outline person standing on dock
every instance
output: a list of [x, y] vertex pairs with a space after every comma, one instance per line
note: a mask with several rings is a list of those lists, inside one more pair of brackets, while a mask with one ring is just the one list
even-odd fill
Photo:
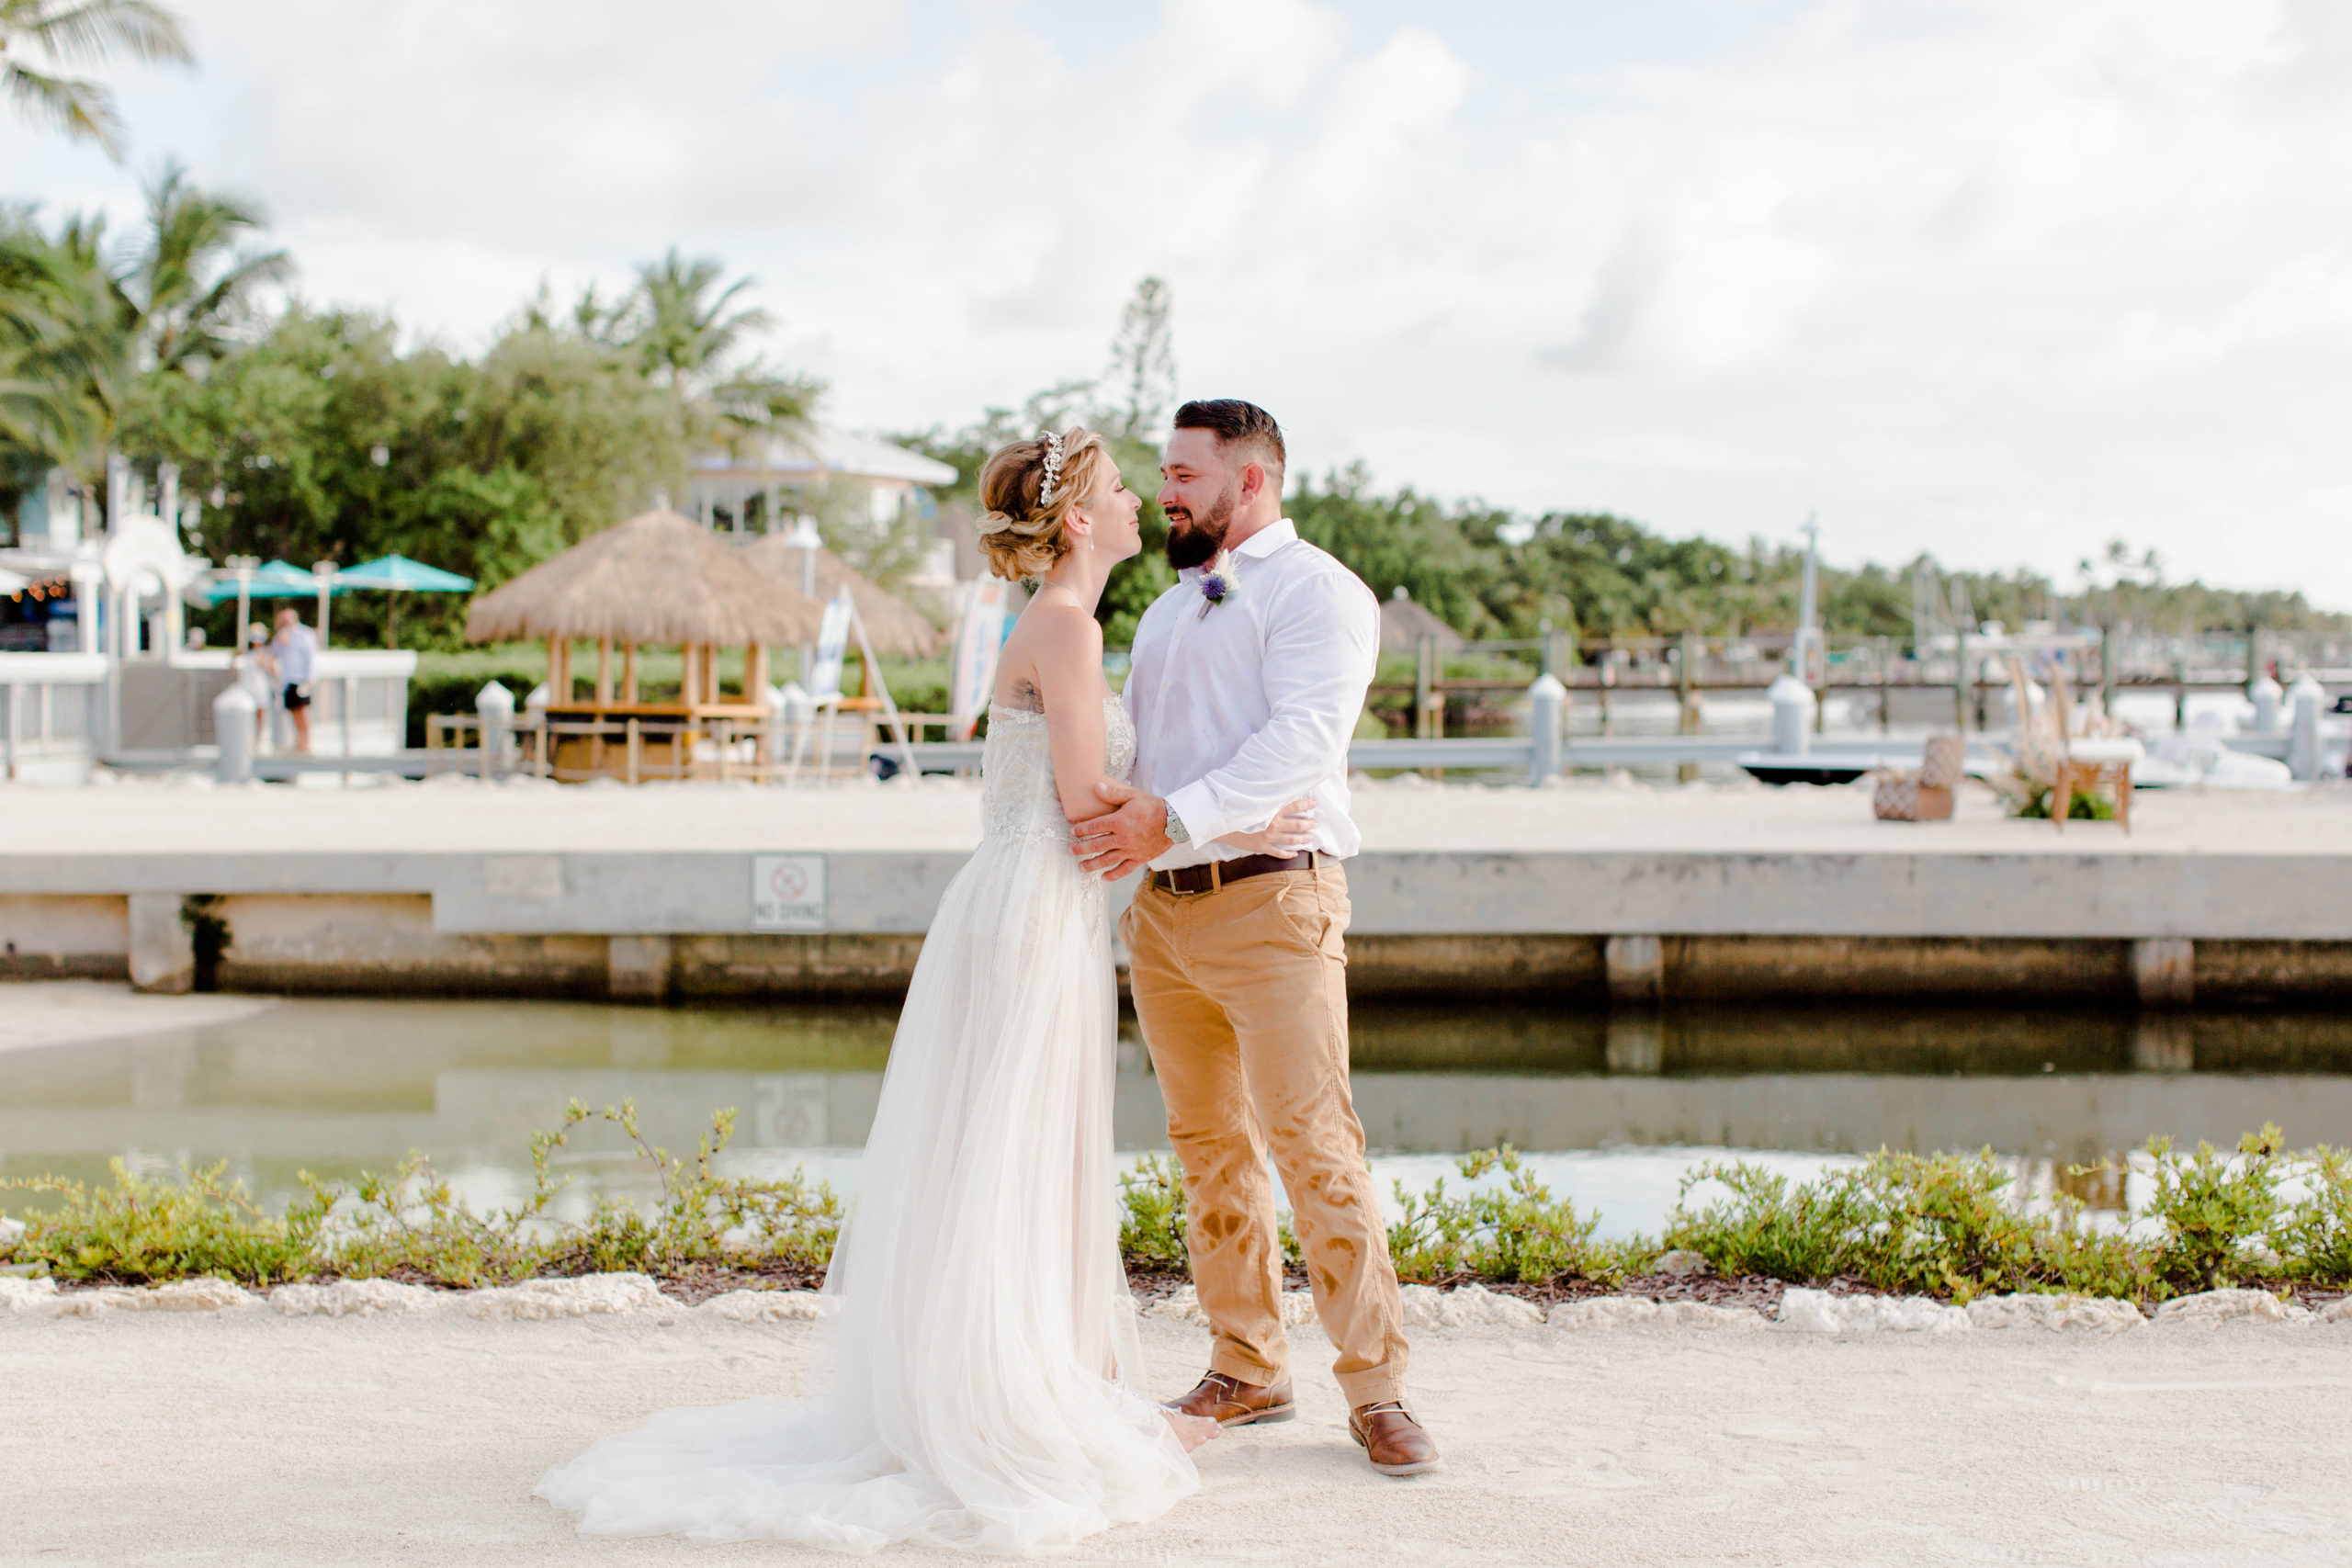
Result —
[[[1267, 1145], [1292, 1203], [1318, 1319], [1339, 1352], [1333, 1371], [1351, 1407], [1351, 1433], [1379, 1473], [1408, 1476], [1437, 1468], [1436, 1445], [1405, 1404], [1407, 1356], [1398, 1289], [1350, 1089], [1344, 944], [1351, 907], [1341, 861], [1362, 847], [1349, 813], [1348, 747], [1377, 664], [1379, 606], [1370, 589], [1335, 558], [1300, 538], [1281, 508], [1285, 445], [1273, 417], [1248, 401], [1190, 401], [1177, 412], [1162, 469], [1169, 558], [1181, 576], [1140, 620], [1125, 697], [1137, 737], [1136, 784], [1097, 786], [1115, 812], [1073, 821], [1073, 848], [1088, 869], [1113, 880], [1150, 866], [1124, 920], [1135, 1003], [1168, 1110], [1170, 1135], [1185, 1177], [1188, 1260], [1215, 1336], [1208, 1373], [1170, 1408], [1234, 1426], [1291, 1419], [1295, 1410], [1280, 1308], [1283, 1269]], [[1277, 857], [1212, 840], [1266, 826], [1299, 796], [1313, 800], [1315, 832], [1302, 852]]]
[[295, 754], [307, 756], [311, 751], [310, 711], [315, 677], [318, 645], [316, 635], [304, 624], [292, 607], [282, 607], [276, 615], [277, 634], [269, 648], [280, 690], [282, 702], [292, 722], [296, 736]]

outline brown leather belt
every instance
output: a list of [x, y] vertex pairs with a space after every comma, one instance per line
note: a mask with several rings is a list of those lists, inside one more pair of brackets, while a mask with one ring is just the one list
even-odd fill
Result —
[[1150, 886], [1173, 893], [1191, 894], [1206, 893], [1242, 879], [1272, 873], [1312, 869], [1329, 857], [1311, 851], [1289, 857], [1257, 854], [1171, 870], [1151, 872], [1147, 881]]

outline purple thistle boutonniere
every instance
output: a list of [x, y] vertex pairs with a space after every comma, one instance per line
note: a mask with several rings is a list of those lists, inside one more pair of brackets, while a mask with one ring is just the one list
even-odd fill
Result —
[[1219, 552], [1199, 579], [1197, 584], [1204, 601], [1200, 614], [1204, 618], [1211, 610], [1226, 602], [1238, 590], [1238, 582], [1233, 571], [1228, 552]]

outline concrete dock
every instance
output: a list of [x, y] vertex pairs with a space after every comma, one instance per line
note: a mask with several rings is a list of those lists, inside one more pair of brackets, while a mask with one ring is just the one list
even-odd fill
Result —
[[[1363, 784], [1357, 800], [1367, 851], [1350, 865], [1351, 987], [1360, 995], [1555, 998], [1616, 1004], [1781, 998], [2046, 998], [2154, 1006], [2325, 998], [2352, 993], [2352, 787], [2273, 793], [2142, 792], [2129, 836], [2111, 824], [2011, 821], [1979, 792], [1947, 823], [1876, 823], [1864, 788], [1649, 787], [1584, 781], [1542, 789], [1434, 785], [1418, 779]], [[0, 788], [0, 978], [127, 977], [144, 989], [667, 998], [893, 995], [905, 985], [939, 894], [979, 837], [978, 784], [948, 779], [793, 792], [741, 787], [573, 787], [447, 777], [421, 784], [297, 788], [142, 782], [65, 790]]]

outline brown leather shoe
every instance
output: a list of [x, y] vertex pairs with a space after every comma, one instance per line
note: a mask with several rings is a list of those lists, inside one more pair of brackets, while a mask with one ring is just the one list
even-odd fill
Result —
[[1352, 1411], [1349, 1427], [1355, 1440], [1365, 1449], [1373, 1469], [1385, 1475], [1408, 1476], [1431, 1472], [1440, 1466], [1434, 1440], [1398, 1400], [1374, 1402]]
[[1164, 1403], [1164, 1409], [1216, 1420], [1224, 1427], [1291, 1420], [1296, 1414], [1292, 1383], [1288, 1379], [1269, 1387], [1247, 1384], [1220, 1372], [1211, 1371], [1186, 1395]]

